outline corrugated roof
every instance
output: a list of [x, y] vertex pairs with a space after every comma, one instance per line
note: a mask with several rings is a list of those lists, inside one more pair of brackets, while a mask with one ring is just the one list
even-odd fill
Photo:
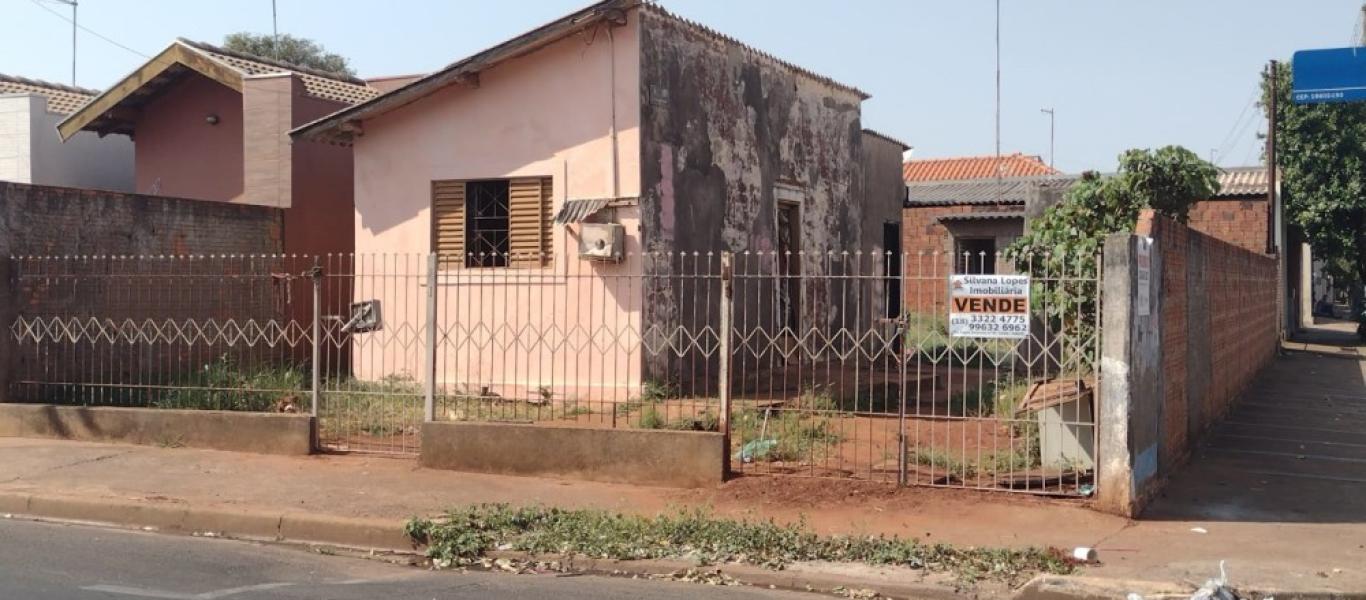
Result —
[[244, 53], [228, 50], [205, 43], [182, 38], [178, 41], [246, 75], [261, 75], [288, 72], [298, 74], [306, 93], [313, 97], [345, 103], [349, 105], [359, 103], [378, 96], [380, 92], [361, 79], [341, 74], [323, 71]]
[[1268, 173], [1266, 167], [1233, 167], [1221, 169], [1219, 176], [1220, 190], [1215, 197], [1267, 196], [1268, 190]]
[[1032, 190], [1042, 186], [1053, 187], [1068, 187], [1078, 176], [1056, 175], [1043, 176], [1003, 178], [998, 182], [996, 178], [987, 178], [947, 181], [918, 182], [907, 184], [907, 206], [961, 205], [980, 204], [1024, 204]]
[[582, 222], [608, 205], [612, 199], [602, 198], [588, 199], [566, 200], [555, 216], [554, 220], [556, 224], [561, 224]]
[[938, 221], [988, 220], [1011, 219], [1022, 219], [1026, 216], [1023, 210], [1017, 210], [1015, 211], [989, 211], [958, 213], [946, 215], [938, 217]]
[[[1009, 177], [1000, 179], [999, 192], [996, 178], [988, 177], [947, 181], [916, 182], [907, 184], [907, 206], [933, 206], [983, 204], [1023, 204], [1034, 187], [1043, 186], [1067, 188], [1079, 179], [1080, 175], [1048, 175], [1050, 176]], [[1212, 199], [1256, 197], [1265, 197], [1268, 189], [1268, 179], [1265, 167], [1251, 166], [1222, 168], [1218, 175], [1220, 190]]]
[[99, 91], [10, 75], [0, 74], [0, 94], [31, 94], [45, 97], [47, 101], [47, 109], [51, 112], [58, 114], [70, 114], [97, 95]]
[[989, 156], [919, 159], [913, 159], [903, 164], [903, 177], [908, 183], [926, 181], [957, 180], [997, 177], [998, 164], [1001, 177], [1011, 177], [1056, 175], [1061, 173], [1047, 165], [1037, 156], [1015, 153], [999, 157]]

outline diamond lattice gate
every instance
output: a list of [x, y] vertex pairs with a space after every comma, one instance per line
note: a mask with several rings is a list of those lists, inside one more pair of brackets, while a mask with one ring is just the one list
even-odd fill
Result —
[[[645, 253], [608, 263], [553, 256], [487, 258], [409, 254], [302, 257], [104, 257], [11, 259], [19, 296], [11, 333], [17, 351], [10, 396], [14, 400], [166, 408], [317, 412], [321, 446], [333, 451], [416, 454], [424, 421], [479, 420], [579, 427], [720, 431], [730, 435], [729, 469], [736, 475], [812, 476], [1062, 494], [1088, 493], [1094, 467], [1100, 261], [1053, 273], [1022, 257], [793, 252], [789, 254]], [[956, 274], [990, 277], [1018, 272], [1031, 277], [1010, 303], [1012, 336], [966, 335], [949, 318]]]

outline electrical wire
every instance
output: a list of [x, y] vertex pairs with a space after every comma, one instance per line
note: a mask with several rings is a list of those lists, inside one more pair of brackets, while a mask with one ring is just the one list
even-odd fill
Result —
[[1253, 119], [1248, 119], [1249, 112], [1256, 102], [1259, 88], [1254, 88], [1249, 97], [1242, 110], [1226, 135], [1217, 147], [1217, 156], [1226, 156], [1232, 148], [1240, 139], [1250, 123], [1255, 120], [1256, 113], [1251, 113], [1254, 117]]
[[74, 22], [70, 18], [51, 8], [42, 4], [41, 0], [30, 0], [34, 5], [67, 22], [72, 24], [79, 29], [104, 41], [124, 50], [150, 60], [151, 56], [138, 51], [122, 44], [89, 28]]

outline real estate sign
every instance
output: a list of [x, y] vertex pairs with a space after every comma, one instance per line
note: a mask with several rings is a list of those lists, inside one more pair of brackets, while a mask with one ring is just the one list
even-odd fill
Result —
[[1292, 98], [1296, 104], [1335, 103], [1366, 101], [1366, 47], [1340, 48], [1296, 51], [1292, 58]]
[[1029, 308], [1030, 277], [1022, 275], [950, 275], [949, 333], [953, 337], [1023, 339], [1028, 338], [1030, 329]]

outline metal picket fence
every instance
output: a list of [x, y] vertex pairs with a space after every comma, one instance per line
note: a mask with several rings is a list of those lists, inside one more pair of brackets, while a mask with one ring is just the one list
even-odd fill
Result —
[[[733, 473], [884, 480], [901, 484], [980, 488], [1053, 494], [1087, 494], [1092, 484], [1099, 343], [1099, 262], [1049, 272], [1027, 256], [800, 252], [796, 253], [642, 253], [609, 263], [562, 257], [482, 257], [420, 254], [194, 257], [15, 257], [10, 260], [19, 302], [10, 337], [18, 351], [10, 397], [24, 401], [165, 408], [313, 412], [319, 417], [319, 442], [325, 450], [413, 455], [419, 451], [424, 421], [481, 420], [559, 426], [718, 431], [730, 437], [729, 467]], [[953, 273], [1011, 273], [1031, 273], [1026, 336], [1014, 339], [951, 336], [948, 318]]]

